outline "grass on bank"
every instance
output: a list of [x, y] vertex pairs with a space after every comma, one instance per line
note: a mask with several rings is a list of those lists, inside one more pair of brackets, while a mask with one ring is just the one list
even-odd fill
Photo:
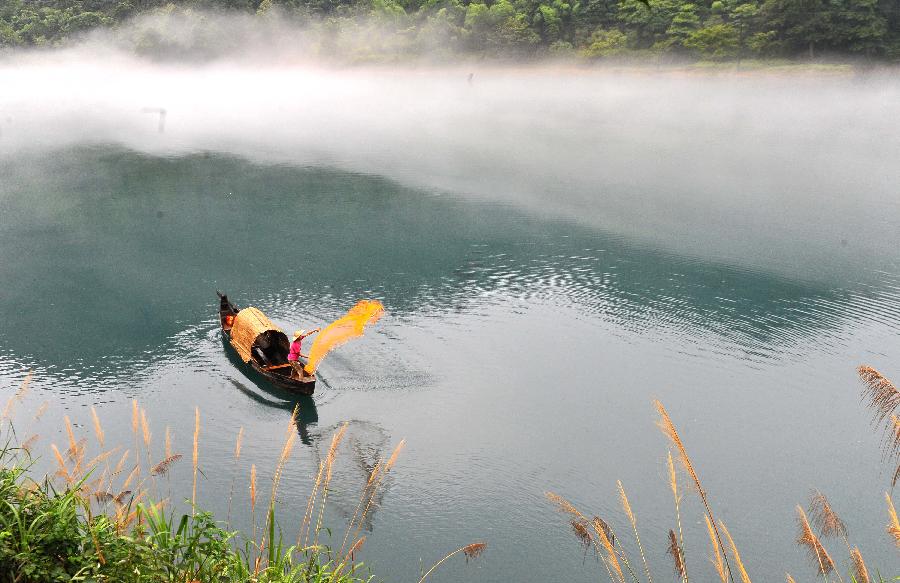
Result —
[[[339, 547], [326, 545], [321, 535], [331, 533], [323, 523], [337, 452], [347, 430], [346, 423], [333, 435], [327, 455], [321, 462], [296, 535], [282, 529], [275, 502], [279, 483], [296, 442], [296, 409], [286, 430], [284, 442], [272, 478], [268, 505], [258, 508], [259, 489], [256, 466], [252, 464], [248, 486], [253, 532], [240, 534], [196, 507], [199, 465], [200, 413], [196, 409], [191, 458], [193, 478], [190, 514], [177, 514], [168, 508], [169, 499], [159, 499], [162, 479], [184, 456], [173, 451], [169, 427], [165, 432], [165, 458], [154, 461], [151, 453], [152, 435], [145, 411], [132, 401], [133, 448], [105, 448], [105, 436], [98, 414], [92, 409], [93, 436], [101, 453], [87, 459], [88, 438], [78, 438], [68, 417], [64, 418], [68, 447], [63, 451], [51, 444], [57, 468], [55, 475], [34, 479], [32, 451], [37, 435], [20, 441], [9, 418], [14, 405], [22, 400], [31, 378], [30, 374], [4, 408], [0, 453], [0, 583], [33, 583], [73, 581], [110, 582], [153, 582], [360, 583], [373, 579], [366, 566], [355, 559], [367, 538], [362, 529], [405, 443], [401, 441], [388, 459], [379, 461], [372, 470]], [[421, 582], [450, 557], [460, 553], [471, 559], [483, 553], [486, 543], [472, 543], [449, 553], [422, 576]], [[239, 430], [233, 459], [240, 459], [243, 433]]]
[[[659, 417], [658, 425], [671, 444], [667, 460], [667, 475], [674, 502], [674, 526], [668, 532], [665, 551], [671, 557], [676, 580], [687, 583], [693, 578], [698, 581], [718, 581], [722, 583], [752, 583], [737, 546], [725, 523], [715, 516], [706, 492], [679, 433], [662, 403], [654, 401]], [[798, 529], [796, 543], [808, 552], [812, 571], [826, 583], [866, 583], [900, 581], [900, 577], [895, 574], [889, 579], [867, 565], [859, 548], [851, 544], [848, 529], [825, 495], [816, 490], [810, 497], [807, 510], [798, 504], [795, 509]], [[622, 484], [618, 482], [619, 499], [635, 538], [639, 559], [629, 555], [610, 523], [598, 516], [589, 518], [568, 501], [553, 492], [547, 492], [545, 497], [569, 518], [569, 525], [585, 552], [595, 552], [612, 583], [653, 583], [653, 578], [638, 530], [636, 518]], [[856, 370], [863, 384], [863, 399], [873, 413], [873, 423], [883, 431], [883, 450], [887, 461], [896, 465], [891, 482], [892, 489], [900, 478], [900, 389], [873, 367], [861, 366]], [[689, 572], [683, 530], [680, 504], [685, 490], [698, 496], [702, 506], [709, 544], [708, 561], [692, 561]], [[887, 515], [886, 534], [900, 552], [900, 522], [890, 492], [885, 492]], [[825, 547], [828, 540], [836, 541], [841, 550], [841, 555], [834, 554]], [[687, 489], [680, 486], [676, 464], [680, 467], [687, 481]], [[785, 573], [786, 583], [797, 583], [792, 574]]]

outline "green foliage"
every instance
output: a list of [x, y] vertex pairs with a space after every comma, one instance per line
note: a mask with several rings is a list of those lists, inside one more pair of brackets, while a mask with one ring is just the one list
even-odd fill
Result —
[[[894, 0], [38, 0], [0, 0], [0, 48], [22, 46], [56, 46], [96, 28], [114, 28], [137, 15], [152, 11], [161, 17], [159, 26], [140, 25], [130, 30], [136, 50], [141, 54], [166, 57], [215, 55], [238, 41], [224, 28], [203, 20], [197, 7], [255, 15], [262, 19], [285, 18], [311, 25], [322, 34], [320, 54], [361, 60], [392, 58], [418, 54], [450, 56], [461, 53], [485, 56], [581, 55], [590, 59], [631, 54], [670, 53], [689, 58], [724, 60], [760, 57], [801, 58], [856, 56], [871, 59], [900, 60], [900, 2]], [[166, 28], [176, 26], [166, 15], [190, 13], [201, 24], [187, 27], [192, 34], [170, 34]]]
[[[92, 511], [92, 504], [80, 492], [83, 481], [57, 493], [47, 479], [38, 485], [27, 477], [28, 466], [20, 461], [8, 447], [0, 451], [0, 583], [27, 581], [49, 583], [79, 581], [114, 583], [213, 581], [224, 583], [298, 583], [312, 581], [327, 583], [364, 583], [357, 575], [363, 564], [333, 563], [328, 549], [300, 549], [283, 545], [276, 533], [274, 506], [270, 510], [268, 547], [258, 565], [255, 543], [248, 541], [240, 551], [234, 545], [236, 533], [225, 530], [209, 513], [199, 512], [177, 518], [153, 506], [138, 504], [133, 509], [134, 518], [130, 531], [118, 526], [107, 515]], [[125, 513], [132, 512], [131, 504], [126, 504]]]
[[725, 60], [737, 56], [740, 41], [738, 31], [732, 24], [716, 24], [699, 29], [691, 34], [684, 40], [684, 47], [696, 50], [702, 57], [714, 60]]
[[627, 36], [618, 29], [606, 30], [608, 29], [598, 28], [591, 37], [589, 45], [582, 51], [582, 55], [589, 58], [601, 58], [616, 57], [620, 56], [626, 52]]

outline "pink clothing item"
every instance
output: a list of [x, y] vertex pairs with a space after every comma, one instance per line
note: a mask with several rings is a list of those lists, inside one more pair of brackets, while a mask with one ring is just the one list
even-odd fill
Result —
[[290, 362], [294, 362], [298, 361], [301, 351], [301, 339], [298, 339], [291, 343], [290, 347], [290, 351], [286, 359]]

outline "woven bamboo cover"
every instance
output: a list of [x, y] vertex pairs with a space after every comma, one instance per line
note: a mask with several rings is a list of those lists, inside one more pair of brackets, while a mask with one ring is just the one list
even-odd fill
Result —
[[274, 330], [284, 333], [276, 326], [259, 310], [253, 307], [249, 307], [239, 311], [235, 318], [231, 332], [231, 343], [244, 362], [249, 362], [251, 357], [251, 350], [254, 342], [259, 335], [268, 330]]

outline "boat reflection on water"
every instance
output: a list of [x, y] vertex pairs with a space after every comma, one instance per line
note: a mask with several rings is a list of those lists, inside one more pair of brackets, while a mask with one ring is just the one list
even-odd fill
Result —
[[[241, 392], [255, 402], [268, 407], [285, 410], [290, 414], [297, 409], [296, 425], [301, 442], [308, 446], [313, 445], [313, 440], [310, 436], [309, 427], [315, 425], [318, 421], [318, 413], [315, 402], [311, 396], [300, 395], [268, 386], [266, 382], [254, 382], [256, 390], [252, 389], [236, 379], [230, 377], [229, 381]], [[258, 391], [268, 394], [271, 398], [259, 393]]]
[[[371, 476], [379, 464], [383, 464], [391, 454], [389, 434], [379, 425], [363, 420], [351, 420], [346, 422], [347, 428], [333, 465], [333, 481], [343, 486], [329, 493], [329, 506], [336, 509], [346, 519], [351, 519], [357, 511], [359, 496], [366, 490]], [[255, 402], [268, 407], [284, 410], [290, 416], [297, 409], [296, 426], [301, 442], [310, 447], [314, 460], [313, 467], [319, 467], [325, 460], [333, 437], [345, 423], [338, 423], [322, 428], [317, 427], [318, 415], [315, 402], [311, 396], [299, 395], [273, 387], [262, 379], [254, 389], [233, 378], [228, 379], [235, 388]], [[385, 495], [391, 487], [392, 476], [381, 476], [380, 485], [374, 492], [369, 491], [372, 496], [368, 511], [358, 519], [357, 528], [362, 531], [371, 532], [374, 528], [375, 517]]]

